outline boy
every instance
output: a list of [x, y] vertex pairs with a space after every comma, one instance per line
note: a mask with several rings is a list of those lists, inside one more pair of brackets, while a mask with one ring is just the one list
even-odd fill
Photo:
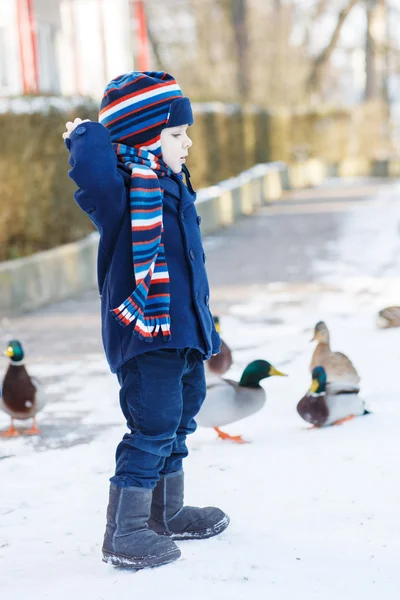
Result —
[[[221, 532], [229, 525], [229, 517], [218, 508], [183, 507], [184, 483], [182, 461], [187, 455], [186, 436], [196, 430], [194, 418], [202, 405], [206, 391], [203, 361], [219, 351], [220, 343], [209, 308], [209, 291], [198, 216], [194, 205], [195, 195], [184, 163], [192, 143], [186, 131], [193, 122], [191, 105], [172, 76], [163, 72], [130, 72], [111, 81], [104, 93], [98, 123], [78, 120], [66, 124], [67, 131], [63, 135], [70, 153], [70, 176], [78, 186], [75, 198], [80, 207], [90, 216], [100, 233], [98, 256], [98, 282], [102, 303], [102, 336], [107, 359], [120, 384], [120, 402], [129, 430], [117, 447], [115, 475], [111, 479], [106, 531], [103, 546], [103, 560], [117, 566], [141, 568], [158, 566], [179, 559], [180, 551], [173, 539], [205, 539]], [[186, 186], [182, 178], [182, 168], [186, 177]]]

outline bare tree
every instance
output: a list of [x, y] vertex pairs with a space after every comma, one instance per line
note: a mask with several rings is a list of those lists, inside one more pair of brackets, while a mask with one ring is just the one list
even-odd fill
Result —
[[314, 25], [326, 12], [331, 4], [331, 0], [318, 0], [313, 8], [309, 13], [305, 15], [305, 25], [303, 47], [308, 50], [309, 49]]
[[360, 1], [358, 0], [349, 0], [347, 4], [339, 13], [337, 22], [330, 40], [327, 45], [316, 58], [313, 63], [311, 72], [308, 81], [308, 85], [309, 89], [315, 90], [319, 84], [323, 69], [328, 62], [338, 43], [343, 25], [354, 6]]
[[[392, 70], [396, 70], [400, 57], [394, 36], [391, 46], [386, 32], [377, 36], [376, 30], [382, 31], [382, 24], [387, 18], [383, 9], [387, 3], [393, 11], [393, 0], [279, 0], [152, 0], [146, 0], [150, 43], [154, 67], [172, 71], [187, 93], [197, 100], [241, 101], [272, 106], [306, 106], [310, 99], [310, 91], [320, 100], [327, 90], [340, 102], [341, 89], [345, 89], [345, 76], [354, 88], [348, 92], [348, 97], [359, 98], [363, 90], [359, 89], [360, 77], [352, 77], [353, 64], [349, 60], [344, 68], [336, 66], [331, 59], [334, 52], [343, 49], [354, 57], [359, 66], [360, 50], [366, 54], [366, 98], [384, 97], [385, 86], [382, 82], [388, 69], [387, 56], [390, 51]], [[358, 38], [352, 48], [344, 47], [341, 41], [341, 34], [355, 5], [366, 12], [368, 34], [359, 29]], [[313, 48], [320, 38], [321, 22], [328, 25], [333, 23], [332, 33], [325, 47], [315, 57]], [[360, 24], [355, 15], [355, 28]], [[393, 33], [399, 27], [392, 25]]]
[[237, 87], [240, 99], [244, 101], [248, 99], [249, 93], [249, 75], [248, 71], [249, 67], [248, 60], [249, 41], [248, 37], [247, 20], [247, 0], [231, 0], [231, 12], [234, 35], [237, 67]]
[[386, 0], [367, 0], [367, 25], [365, 49], [366, 65], [366, 76], [365, 99], [368, 100], [385, 97], [387, 94], [386, 83], [387, 55], [388, 51], [387, 44], [387, 12], [387, 5]]

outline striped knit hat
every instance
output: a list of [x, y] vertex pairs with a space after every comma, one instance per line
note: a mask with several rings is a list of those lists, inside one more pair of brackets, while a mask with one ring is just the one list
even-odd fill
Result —
[[183, 96], [182, 92], [174, 77], [165, 72], [131, 72], [120, 76], [110, 82], [105, 90], [100, 109], [99, 121], [110, 130], [112, 142], [124, 144], [131, 147], [142, 148], [151, 152], [157, 156], [161, 155], [160, 133], [166, 127], [171, 127], [188, 124], [193, 125], [193, 115], [189, 99]]
[[130, 193], [133, 263], [136, 288], [128, 298], [111, 311], [119, 323], [124, 326], [134, 323], [134, 331], [140, 338], [150, 342], [161, 331], [165, 342], [171, 339], [169, 308], [170, 304], [170, 292], [168, 268], [165, 257], [163, 239], [162, 200], [163, 194], [157, 177], [171, 175], [171, 170], [162, 159], [160, 135], [164, 128], [194, 123], [189, 99], [184, 97], [175, 79], [166, 72], [132, 72], [115, 78], [106, 88], [100, 109], [99, 120], [110, 132], [112, 142], [118, 159], [131, 174]]

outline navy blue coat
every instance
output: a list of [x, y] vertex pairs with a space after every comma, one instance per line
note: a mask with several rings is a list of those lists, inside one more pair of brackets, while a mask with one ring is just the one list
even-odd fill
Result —
[[133, 326], [122, 327], [110, 312], [112, 308], [118, 307], [132, 292], [136, 286], [133, 267], [129, 188], [130, 176], [118, 165], [116, 155], [112, 147], [108, 130], [97, 122], [86, 122], [75, 129], [65, 143], [70, 151], [70, 176], [79, 188], [75, 195], [76, 202], [89, 216], [100, 233], [98, 256], [98, 283], [102, 304], [102, 335], [106, 356], [113, 373], [133, 356], [161, 348], [197, 348], [206, 360], [213, 354], [219, 352], [220, 342], [209, 308], [209, 287], [205, 265], [205, 259], [200, 230], [200, 219], [194, 205], [196, 194], [191, 192], [179, 176], [160, 177], [159, 182], [164, 191], [163, 208], [164, 244], [170, 279], [171, 307], [171, 341], [164, 342], [160, 333], [151, 343], [139, 339], [133, 332]]

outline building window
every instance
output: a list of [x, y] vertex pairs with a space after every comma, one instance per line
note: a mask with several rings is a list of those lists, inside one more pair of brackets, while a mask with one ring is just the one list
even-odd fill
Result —
[[57, 59], [56, 39], [57, 33], [57, 28], [51, 24], [47, 23], [38, 23], [38, 51], [39, 73], [39, 88], [41, 92], [54, 93], [59, 93], [60, 87]]
[[6, 42], [5, 35], [6, 37], [6, 32], [4, 28], [0, 28], [0, 87], [6, 88], [9, 84], [8, 77], [7, 64], [6, 53], [7, 55], [6, 48]]

